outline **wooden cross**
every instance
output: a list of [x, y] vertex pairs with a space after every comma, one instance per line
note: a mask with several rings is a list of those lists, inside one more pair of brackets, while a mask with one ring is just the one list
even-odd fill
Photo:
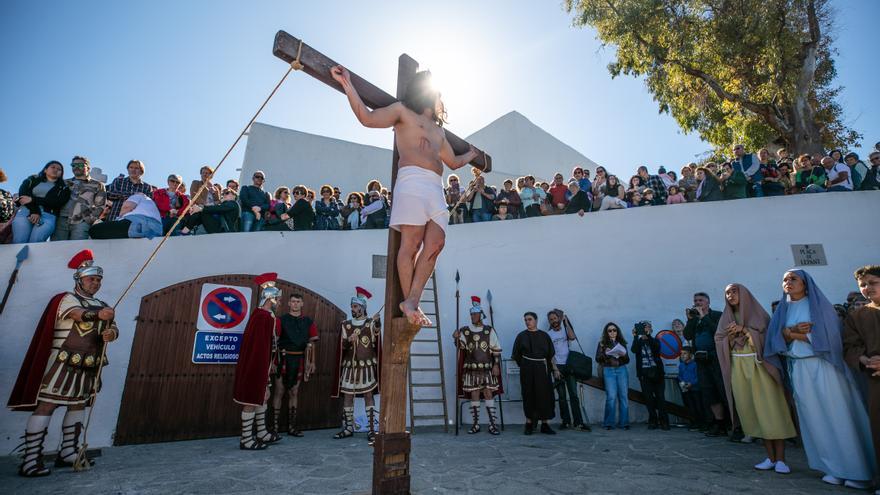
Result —
[[[400, 246], [400, 233], [394, 229], [389, 229], [387, 256], [384, 321], [386, 322], [382, 352], [380, 430], [375, 442], [373, 470], [373, 494], [408, 494], [410, 485], [409, 466], [410, 438], [405, 429], [407, 391], [406, 386], [411, 342], [421, 328], [410, 324], [400, 311], [399, 305], [404, 299], [400, 286], [396, 264], [396, 256]], [[343, 88], [330, 76], [330, 71], [337, 63], [284, 31], [276, 33], [273, 54], [294, 65], [313, 77], [341, 92]], [[351, 81], [366, 106], [372, 109], [385, 107], [394, 103], [398, 100], [349, 70]], [[418, 71], [418, 62], [404, 54], [399, 57], [398, 81], [396, 91], [398, 98], [402, 98], [409, 82]], [[457, 156], [466, 153], [472, 145], [445, 129], [446, 138]], [[486, 172], [491, 171], [491, 157], [484, 152], [480, 152], [470, 164]], [[399, 154], [395, 143], [393, 150], [391, 191], [397, 179]]]

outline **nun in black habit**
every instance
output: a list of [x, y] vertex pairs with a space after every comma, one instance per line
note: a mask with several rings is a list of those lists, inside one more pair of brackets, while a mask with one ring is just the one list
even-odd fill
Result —
[[512, 358], [518, 365], [520, 369], [520, 379], [524, 413], [526, 417], [525, 434], [529, 436], [533, 433], [536, 421], [541, 421], [540, 432], [547, 434], [556, 434], [546, 422], [555, 417], [555, 400], [551, 378], [551, 372], [557, 375], [558, 371], [553, 360], [555, 353], [549, 334], [537, 328], [537, 315], [533, 312], [528, 312], [523, 316], [527, 329], [518, 334], [514, 343], [512, 354]]

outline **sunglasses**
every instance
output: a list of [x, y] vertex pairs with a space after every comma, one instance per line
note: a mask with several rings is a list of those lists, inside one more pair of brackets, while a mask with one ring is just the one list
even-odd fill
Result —
[[252, 179], [257, 179], [264, 180], [264, 177], [262, 176], [256, 175], [252, 177], [254, 178]]

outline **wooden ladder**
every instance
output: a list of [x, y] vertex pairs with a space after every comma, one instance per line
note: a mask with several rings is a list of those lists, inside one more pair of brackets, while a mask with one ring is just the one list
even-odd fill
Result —
[[408, 370], [409, 379], [410, 431], [414, 431], [416, 426], [438, 425], [437, 420], [441, 421], [445, 432], [448, 432], [448, 417], [445, 382], [442, 337], [437, 296], [436, 274], [432, 273], [430, 281], [425, 287], [420, 305], [434, 326], [422, 328], [412, 342]]

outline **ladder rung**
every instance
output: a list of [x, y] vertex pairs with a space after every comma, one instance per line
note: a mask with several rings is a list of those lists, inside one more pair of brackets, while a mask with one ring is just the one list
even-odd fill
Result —
[[439, 357], [439, 353], [411, 353], [410, 356], [413, 357]]
[[413, 399], [412, 402], [417, 403], [442, 403], [445, 401], [442, 399]]
[[414, 414], [413, 419], [444, 419], [445, 421], [446, 417], [443, 415], [415, 415]]
[[440, 383], [411, 383], [410, 386], [413, 387], [440, 387], [443, 385]]
[[428, 342], [432, 343], [436, 343], [439, 341], [436, 339], [415, 339], [411, 342], [420, 342], [424, 343]]
[[442, 369], [440, 368], [411, 368], [410, 371], [417, 372], [440, 371]]

